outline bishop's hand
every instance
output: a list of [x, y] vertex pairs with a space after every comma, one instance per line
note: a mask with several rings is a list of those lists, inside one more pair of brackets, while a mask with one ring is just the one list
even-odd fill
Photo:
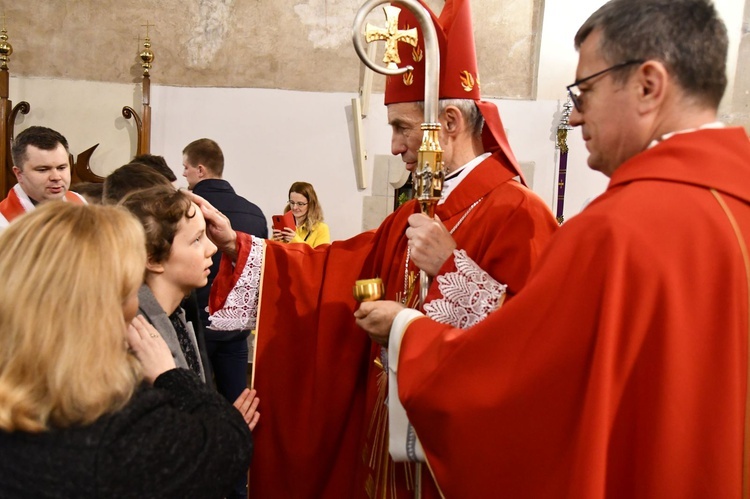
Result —
[[411, 259], [417, 267], [426, 272], [428, 276], [433, 277], [437, 275], [441, 267], [448, 259], [457, 246], [450, 233], [438, 218], [431, 218], [424, 214], [419, 213], [409, 216], [408, 221], [410, 226], [406, 231]]
[[373, 301], [369, 302], [363, 302], [354, 314], [357, 325], [366, 331], [373, 341], [387, 347], [391, 326], [394, 319], [399, 312], [405, 308], [401, 303], [393, 301]]
[[218, 250], [236, 262], [237, 255], [236, 242], [237, 236], [236, 232], [232, 229], [231, 224], [228, 218], [206, 200], [200, 196], [190, 193], [193, 202], [199, 206], [206, 222], [206, 233], [210, 240], [217, 246]]

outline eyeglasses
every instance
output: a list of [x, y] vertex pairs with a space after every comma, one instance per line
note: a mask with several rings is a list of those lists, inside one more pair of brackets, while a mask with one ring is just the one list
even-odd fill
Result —
[[290, 206], [291, 207], [297, 206], [298, 207], [303, 207], [308, 205], [308, 202], [296, 202], [289, 200], [288, 203]]
[[579, 88], [574, 88], [587, 81], [611, 71], [623, 68], [630, 65], [637, 64], [641, 64], [645, 62], [645, 60], [631, 60], [612, 66], [587, 77], [581, 79], [566, 87], [566, 88], [575, 107], [578, 112], [582, 112], [583, 100], [583, 93], [584, 91]]

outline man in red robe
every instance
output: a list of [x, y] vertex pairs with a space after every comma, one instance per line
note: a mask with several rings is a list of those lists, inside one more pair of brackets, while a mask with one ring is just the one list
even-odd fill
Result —
[[81, 204], [86, 202], [79, 194], [68, 191], [71, 180], [69, 160], [68, 143], [64, 136], [49, 128], [38, 126], [32, 126], [19, 134], [14, 140], [11, 152], [14, 165], [13, 170], [18, 182], [0, 204], [0, 230], [18, 216], [34, 209], [37, 204], [52, 200], [63, 199], [67, 201]]
[[[262, 411], [270, 415], [254, 434], [258, 458], [251, 469], [250, 490], [253, 497], [353, 498], [358, 497], [413, 497], [413, 466], [389, 460], [385, 407], [386, 385], [380, 350], [354, 322], [355, 301], [351, 292], [356, 279], [382, 277], [386, 298], [406, 301], [413, 290], [412, 278], [421, 268], [436, 278], [427, 299], [427, 313], [459, 326], [478, 322], [500, 303], [507, 284], [507, 296], [513, 296], [524, 286], [529, 273], [557, 225], [547, 205], [521, 183], [522, 179], [495, 106], [480, 99], [468, 0], [448, 0], [440, 18], [433, 16], [441, 47], [440, 118], [442, 125], [440, 139], [448, 180], [436, 212], [439, 222], [420, 214], [416, 201], [409, 202], [390, 215], [377, 230], [313, 249], [306, 245], [277, 244], [239, 234], [236, 238], [208, 206], [205, 210], [210, 234], [229, 258], [224, 258], [212, 290], [212, 326], [218, 329], [257, 328], [254, 385], [262, 399]], [[420, 30], [418, 47], [401, 49], [402, 61], [415, 67], [410, 78], [389, 78], [385, 98], [393, 131], [392, 153], [402, 155], [409, 171], [414, 169], [422, 134], [424, 87], [424, 47]], [[402, 10], [399, 27], [416, 26], [414, 18]], [[431, 480], [425, 468], [424, 488], [428, 490]], [[455, 295], [473, 297], [455, 304]]]
[[748, 381], [750, 252], [750, 141], [742, 128], [724, 128], [715, 118], [726, 84], [727, 31], [708, 0], [611, 0], [590, 17], [578, 31], [575, 42], [580, 54], [575, 83], [569, 87], [575, 106], [570, 123], [581, 127], [590, 154], [588, 164], [612, 178], [606, 192], [556, 233], [523, 291], [473, 329], [460, 330], [434, 321], [393, 302], [362, 303], [358, 322], [378, 341], [390, 339], [389, 354], [397, 365], [398, 395], [419, 438], [436, 481], [445, 497], [514, 497], [629, 498], [748, 497], [750, 443]]

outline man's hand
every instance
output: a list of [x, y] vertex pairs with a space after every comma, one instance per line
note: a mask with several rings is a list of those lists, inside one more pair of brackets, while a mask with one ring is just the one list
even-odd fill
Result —
[[431, 277], [435, 276], [457, 246], [451, 235], [439, 219], [433, 219], [421, 213], [411, 215], [408, 220], [410, 226], [406, 231], [411, 259], [417, 267], [424, 271]]
[[251, 390], [246, 388], [235, 401], [233, 405], [242, 415], [250, 430], [253, 431], [259, 420], [260, 414], [257, 410], [259, 400], [256, 396], [256, 390]]
[[236, 233], [232, 228], [229, 219], [207, 201], [203, 198], [190, 192], [193, 202], [200, 207], [206, 221], [206, 233], [210, 240], [217, 246], [218, 250], [229, 257], [232, 261], [236, 261], [237, 255], [236, 241], [237, 237]]
[[387, 346], [390, 333], [390, 329], [394, 319], [399, 312], [404, 309], [403, 305], [394, 301], [373, 301], [371, 302], [363, 302], [354, 314], [357, 324], [368, 333], [373, 341], [382, 345]]

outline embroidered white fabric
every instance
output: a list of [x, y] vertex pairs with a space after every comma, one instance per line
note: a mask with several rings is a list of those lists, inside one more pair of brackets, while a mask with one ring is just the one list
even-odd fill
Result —
[[438, 288], [442, 297], [425, 304], [424, 309], [427, 316], [434, 320], [457, 328], [466, 329], [480, 322], [503, 303], [506, 294], [507, 286], [498, 282], [482, 269], [468, 256], [464, 250], [454, 250], [455, 265], [458, 270], [437, 277]]
[[263, 260], [264, 243], [263, 239], [252, 237], [251, 247], [247, 262], [234, 288], [230, 291], [223, 307], [210, 316], [211, 329], [223, 331], [255, 329], [257, 318], [261, 272]]

